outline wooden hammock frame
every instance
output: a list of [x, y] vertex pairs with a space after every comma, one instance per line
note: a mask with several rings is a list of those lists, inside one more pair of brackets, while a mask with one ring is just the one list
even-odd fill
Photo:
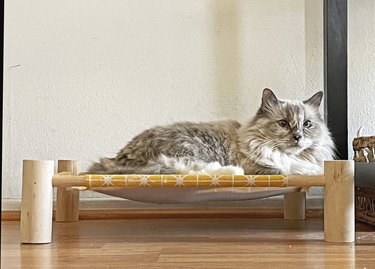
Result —
[[[311, 176], [303, 175], [258, 175], [240, 176], [224, 175], [218, 176], [196, 175], [98, 175], [79, 174], [78, 167], [78, 161], [72, 160], [58, 160], [58, 173], [54, 175], [55, 162], [46, 160], [24, 160], [23, 165], [22, 199], [21, 208], [21, 243], [51, 243], [52, 236], [53, 187], [57, 187], [56, 221], [78, 221], [79, 211], [79, 192], [94, 187], [101, 187], [136, 188], [140, 187], [153, 188], [156, 192], [164, 186], [180, 188], [185, 187], [209, 187], [218, 188], [231, 186], [233, 188], [242, 187], [247, 184], [258, 187], [283, 187], [294, 186], [305, 187], [320, 186], [324, 187], [324, 239], [328, 242], [353, 242], [355, 238], [354, 177], [354, 161], [325, 161], [324, 174]], [[288, 219], [305, 219], [305, 213], [304, 207], [306, 198], [304, 192], [284, 193], [284, 216]], [[178, 184], [177, 178], [185, 177], [184, 184]], [[111, 178], [117, 177], [118, 181], [115, 186]], [[89, 181], [94, 177], [96, 181], [93, 183]]]

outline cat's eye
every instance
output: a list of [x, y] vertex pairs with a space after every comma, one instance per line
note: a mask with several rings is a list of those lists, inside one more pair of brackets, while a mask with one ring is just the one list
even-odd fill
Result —
[[279, 126], [283, 127], [283, 128], [288, 126], [290, 124], [285, 120], [282, 120], [278, 121]]
[[303, 125], [305, 128], [310, 128], [312, 126], [312, 122], [310, 120], [306, 120]]

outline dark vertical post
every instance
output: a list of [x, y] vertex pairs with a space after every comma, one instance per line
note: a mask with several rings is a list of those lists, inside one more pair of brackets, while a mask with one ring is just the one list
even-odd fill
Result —
[[324, 58], [325, 102], [325, 113], [329, 128], [332, 133], [337, 149], [339, 159], [348, 159], [348, 150], [347, 103], [347, 0], [324, 0]]

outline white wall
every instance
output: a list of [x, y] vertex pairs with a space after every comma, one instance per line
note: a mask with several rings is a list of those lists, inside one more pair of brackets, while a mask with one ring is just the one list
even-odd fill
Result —
[[[104, 155], [112, 156], [137, 133], [151, 126], [184, 120], [205, 121], [223, 118], [232, 118], [242, 121], [249, 119], [255, 112], [260, 102], [261, 91], [265, 87], [271, 87], [282, 98], [305, 98], [323, 88], [322, 17], [322, 1], [310, 0], [247, 0], [241, 1], [207, 0], [194, 1], [186, 0], [109, 0], [67, 0], [61, 1], [39, 0], [31, 1], [14, 0], [5, 2], [4, 121], [3, 162], [3, 199], [19, 198], [21, 193], [21, 164], [23, 159], [80, 159], [84, 170], [89, 163]], [[374, 8], [371, 0], [350, 3], [351, 13], [350, 22], [357, 23], [359, 28], [363, 25], [362, 4], [368, 20], [373, 20]], [[375, 79], [370, 77], [370, 66], [356, 60], [363, 51], [359, 47], [354, 59], [350, 61], [351, 72], [368, 68], [367, 76], [363, 74], [361, 90], [373, 84]], [[350, 37], [351, 49], [364, 45], [358, 38], [366, 37], [374, 44], [374, 26], [368, 30], [356, 31]], [[363, 107], [358, 105], [369, 98], [354, 99], [351, 93], [351, 116]], [[350, 89], [358, 87], [357, 76], [351, 73]], [[374, 46], [367, 45], [368, 55], [374, 62]], [[85, 192], [86, 197], [99, 195]], [[351, 120], [349, 128], [356, 128]]]
[[358, 129], [362, 126], [364, 126], [362, 135], [375, 135], [375, 104], [374, 100], [375, 96], [375, 1], [371, 0], [363, 0], [359, 1], [351, 0], [348, 6], [349, 11], [348, 40], [348, 55], [349, 53], [348, 65], [349, 70], [348, 83], [349, 92], [348, 99], [348, 125], [349, 135], [348, 144], [350, 156], [353, 157], [352, 146], [352, 141], [355, 136]]

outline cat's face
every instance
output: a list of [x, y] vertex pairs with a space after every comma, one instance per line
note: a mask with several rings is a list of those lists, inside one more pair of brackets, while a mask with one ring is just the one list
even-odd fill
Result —
[[313, 146], [319, 144], [319, 139], [324, 139], [328, 132], [319, 112], [319, 108], [322, 98], [323, 92], [318, 92], [306, 101], [299, 101], [279, 100], [270, 89], [264, 89], [262, 99], [262, 104], [253, 122], [263, 136], [267, 145], [273, 149], [277, 149], [283, 152], [291, 154], [297, 154], [305, 149]]

